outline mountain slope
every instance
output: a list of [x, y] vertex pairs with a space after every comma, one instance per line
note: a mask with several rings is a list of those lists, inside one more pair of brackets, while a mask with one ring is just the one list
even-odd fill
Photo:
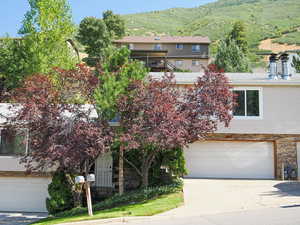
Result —
[[[244, 21], [247, 28], [249, 41], [252, 47], [257, 47], [260, 40], [268, 38], [279, 38], [277, 41], [291, 44], [296, 43], [300, 44], [300, 31], [297, 29], [300, 28], [300, 0], [219, 0], [219, 1], [194, 8], [177, 8], [161, 11], [156, 11], [147, 13], [133, 14], [124, 16], [128, 29], [128, 33], [134, 35], [153, 35], [157, 34], [180, 35], [207, 35], [214, 41], [220, 39], [229, 32], [234, 22], [238, 20]], [[287, 38], [282, 38], [283, 34], [292, 33], [284, 36]]]

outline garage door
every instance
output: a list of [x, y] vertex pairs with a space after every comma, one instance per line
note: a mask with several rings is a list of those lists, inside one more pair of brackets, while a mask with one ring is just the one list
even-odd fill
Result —
[[266, 179], [274, 179], [274, 156], [272, 143], [266, 142], [196, 142], [189, 147], [185, 152], [185, 155], [187, 166], [189, 173], [187, 177], [204, 178], [243, 178]]
[[45, 201], [48, 195], [47, 189], [48, 185], [51, 181], [50, 178], [12, 178], [0, 177], [0, 211], [8, 211], [31, 212], [47, 212], [46, 208]]

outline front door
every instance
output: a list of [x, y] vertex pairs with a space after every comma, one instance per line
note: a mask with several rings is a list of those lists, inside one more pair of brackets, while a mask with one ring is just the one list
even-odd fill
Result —
[[107, 152], [99, 156], [97, 160], [96, 159], [95, 169], [96, 181], [95, 183], [96, 187], [113, 187], [112, 176], [112, 172], [113, 160], [111, 152]]

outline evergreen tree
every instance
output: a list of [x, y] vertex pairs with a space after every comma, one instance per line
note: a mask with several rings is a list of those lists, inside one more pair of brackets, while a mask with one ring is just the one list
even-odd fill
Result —
[[216, 53], [215, 63], [219, 69], [223, 69], [226, 72], [250, 72], [250, 63], [248, 58], [238, 46], [235, 41], [230, 40], [228, 41], [221, 40], [218, 46], [217, 55]]
[[244, 54], [248, 54], [248, 42], [246, 36], [246, 31], [244, 23], [241, 21], [237, 21], [233, 26], [233, 28], [231, 32], [228, 35], [226, 39], [227, 44], [231, 44], [229, 42], [232, 40], [234, 40], [239, 48], [241, 49]]
[[70, 209], [73, 207], [73, 198], [71, 186], [68, 182], [65, 173], [60, 171], [57, 171], [53, 176], [52, 181], [48, 186], [48, 191], [50, 198], [47, 198], [46, 202], [46, 206], [49, 213], [53, 215], [60, 212]]

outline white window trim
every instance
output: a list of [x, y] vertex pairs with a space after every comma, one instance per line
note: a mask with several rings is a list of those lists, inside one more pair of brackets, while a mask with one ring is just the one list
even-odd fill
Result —
[[[183, 44], [176, 44], [176, 49], [179, 50], [183, 50], [184, 46]], [[177, 47], [179, 46], [183, 46], [181, 48]]]
[[129, 44], [129, 49], [132, 50], [134, 50], [134, 44], [132, 43]]
[[[236, 120], [262, 120], [263, 118], [263, 88], [261, 87], [235, 87], [231, 90], [235, 91], [242, 90], [242, 91], [253, 90], [258, 90], [259, 92], [259, 111], [260, 115], [258, 116], [233, 116], [233, 119]], [[246, 104], [247, 99], [245, 96], [245, 113], [247, 110], [247, 104]]]
[[[22, 129], [26, 131], [26, 144], [25, 155], [28, 155], [29, 151], [29, 133], [28, 128], [19, 128], [17, 129]], [[0, 158], [19, 158], [23, 156], [13, 155], [0, 155]], [[0, 145], [1, 143], [1, 131], [5, 128], [1, 127], [0, 127]]]

